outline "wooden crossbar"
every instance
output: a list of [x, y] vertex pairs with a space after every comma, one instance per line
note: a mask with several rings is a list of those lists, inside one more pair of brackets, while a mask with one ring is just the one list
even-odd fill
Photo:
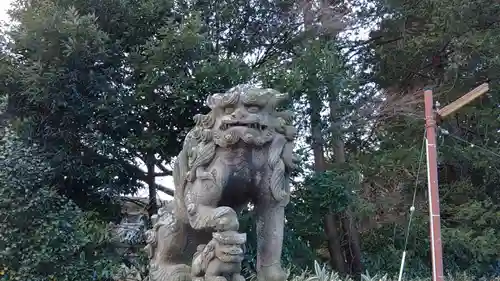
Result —
[[483, 83], [466, 94], [449, 104], [437, 111], [438, 115], [443, 118], [453, 113], [460, 108], [464, 106], [485, 93], [489, 90], [489, 86], [488, 83]]

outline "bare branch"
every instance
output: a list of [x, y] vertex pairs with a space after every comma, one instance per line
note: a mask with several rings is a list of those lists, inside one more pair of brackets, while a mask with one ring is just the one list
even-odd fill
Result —
[[171, 176], [172, 174], [172, 172], [170, 171], [165, 171], [167, 172], [155, 173], [154, 174], [155, 178], [156, 177]]
[[170, 170], [162, 164], [158, 162], [157, 164], [156, 162], [156, 166], [162, 171], [162, 173], [158, 173], [154, 175], [156, 176], [170, 176], [172, 175], [172, 171]]
[[127, 197], [128, 196], [124, 196], [120, 198], [120, 200], [129, 202], [134, 204], [142, 208], [146, 207], [147, 204], [139, 199]]
[[174, 190], [168, 188], [164, 186], [157, 184], [155, 184], [155, 188], [160, 191], [164, 192], [164, 193], [173, 197], [174, 195]]

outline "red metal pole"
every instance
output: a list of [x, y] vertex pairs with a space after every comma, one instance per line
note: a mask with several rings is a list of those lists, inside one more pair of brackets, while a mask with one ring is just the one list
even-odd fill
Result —
[[440, 214], [440, 209], [438, 183], [437, 154], [436, 143], [436, 122], [434, 117], [433, 100], [433, 94], [431, 89], [426, 89], [424, 92], [425, 114], [426, 126], [426, 139], [427, 161], [428, 183], [429, 205], [430, 227], [430, 232], [432, 256], [432, 261], [433, 281], [444, 281], [441, 237]]

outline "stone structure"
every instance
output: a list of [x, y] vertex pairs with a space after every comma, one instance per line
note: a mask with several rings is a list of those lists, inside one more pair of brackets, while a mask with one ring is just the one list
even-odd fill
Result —
[[[125, 197], [125, 196], [120, 199], [122, 199], [121, 210], [122, 218], [119, 224], [110, 223], [113, 235], [113, 243], [120, 252], [126, 252], [130, 250], [134, 251], [139, 248], [142, 249], [146, 243], [145, 234], [148, 219], [147, 218], [146, 206], [149, 200], [148, 198], [134, 197]], [[157, 200], [157, 206], [165, 206], [168, 202]]]
[[146, 235], [150, 260], [150, 281], [179, 281], [190, 280], [244, 281], [240, 273], [246, 235], [238, 233], [239, 223], [236, 213], [250, 202], [254, 204], [257, 217], [257, 277], [259, 281], [282, 281], [287, 278], [281, 264], [284, 223], [284, 209], [289, 200], [289, 174], [295, 167], [295, 158], [292, 153], [296, 131], [292, 124], [292, 113], [288, 111], [278, 111], [277, 107], [287, 96], [274, 90], [255, 88], [242, 84], [225, 93], [211, 95], [206, 101], [211, 110], [207, 115], [198, 115], [194, 117], [196, 125], [187, 135], [180, 153], [174, 165], [175, 198], [171, 204], [161, 209], [154, 219], [154, 226]]
[[226, 280], [231, 281], [245, 281], [245, 278], [241, 274], [241, 263], [243, 259], [243, 247], [246, 241], [246, 234], [241, 234], [234, 231], [230, 231], [226, 232], [214, 232], [212, 240], [206, 245], [199, 245], [193, 259], [191, 271], [194, 278], [193, 280], [200, 281], [207, 280], [222, 281]]
[[129, 262], [122, 264], [114, 277], [114, 280], [121, 281], [137, 281], [141, 280], [140, 275], [140, 268], [137, 268], [137, 259], [139, 255], [141, 247], [144, 247], [145, 242], [145, 231], [146, 225], [144, 220], [148, 217], [140, 214], [132, 214], [124, 217], [119, 224], [109, 223], [112, 231], [112, 242], [118, 254], [122, 255], [124, 259]]
[[[112, 243], [118, 254], [122, 255], [125, 262], [121, 266], [114, 277], [114, 280], [121, 281], [138, 281], [142, 280], [141, 273], [145, 272], [145, 268], [140, 260], [140, 256], [146, 243], [145, 233], [147, 225], [147, 213], [145, 209], [149, 201], [149, 198], [133, 197], [124, 196], [122, 198], [122, 218], [119, 224], [110, 223], [110, 227], [112, 232]], [[163, 206], [166, 202], [159, 200], [157, 202], [158, 206]]]

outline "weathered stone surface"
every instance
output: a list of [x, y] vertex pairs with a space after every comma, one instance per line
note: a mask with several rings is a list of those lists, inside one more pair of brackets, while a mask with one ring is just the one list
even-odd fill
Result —
[[194, 117], [196, 124], [186, 137], [183, 147], [174, 164], [175, 197], [173, 203], [160, 210], [152, 229], [147, 232], [147, 248], [150, 259], [150, 281], [195, 280], [240, 281], [244, 280], [240, 273], [246, 235], [237, 233], [240, 224], [236, 212], [249, 202], [255, 203], [257, 219], [257, 276], [260, 281], [282, 281], [287, 278], [281, 266], [281, 258], [284, 222], [284, 208], [289, 200], [289, 174], [295, 167], [295, 158], [292, 153], [296, 130], [292, 125], [292, 112], [276, 110], [279, 104], [287, 96], [271, 89], [260, 89], [241, 84], [225, 93], [211, 95], [206, 101], [211, 110], [207, 115], [198, 115]]
[[213, 239], [206, 245], [199, 245], [197, 251], [194, 255], [191, 270], [192, 276], [196, 278], [201, 278], [204, 280], [211, 280], [217, 278], [223, 277], [230, 281], [233, 280], [239, 280], [241, 275], [241, 263], [244, 258], [244, 253], [243, 248], [246, 241], [246, 234], [238, 233], [234, 231], [229, 231], [225, 232], [219, 232], [213, 233]]

